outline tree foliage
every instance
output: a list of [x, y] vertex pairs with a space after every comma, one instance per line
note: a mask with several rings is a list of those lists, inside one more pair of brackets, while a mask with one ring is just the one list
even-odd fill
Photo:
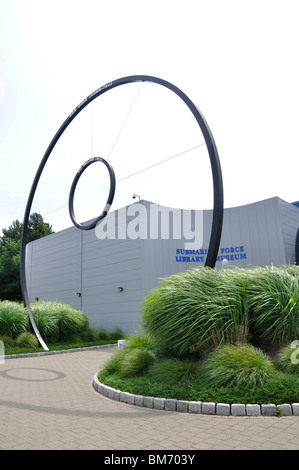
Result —
[[[15, 220], [7, 229], [2, 229], [3, 236], [0, 239], [0, 300], [22, 300], [20, 280], [20, 244], [23, 224], [19, 220]], [[29, 216], [27, 235], [26, 239], [27, 243], [53, 233], [52, 226], [44, 222], [43, 218], [39, 213], [34, 213]]]
[[[28, 243], [35, 240], [43, 237], [53, 233], [52, 226], [49, 224], [44, 222], [42, 215], [37, 213], [32, 213], [29, 218], [28, 223], [26, 242]], [[21, 240], [21, 237], [23, 225], [19, 220], [15, 220], [7, 229], [2, 229], [2, 234], [1, 241], [0, 245], [1, 247], [5, 245], [10, 242], [15, 241]]]

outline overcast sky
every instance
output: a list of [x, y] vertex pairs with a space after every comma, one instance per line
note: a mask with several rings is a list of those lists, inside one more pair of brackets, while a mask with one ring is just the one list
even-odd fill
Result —
[[[299, 200], [298, 179], [299, 37], [297, 0], [188, 0], [184, 2], [175, 0], [116, 0], [112, 1], [92, 0], [0, 0], [0, 150], [1, 168], [0, 201], [0, 229], [8, 227], [15, 218], [22, 221], [29, 191], [38, 166], [52, 138], [72, 110], [88, 95], [108, 82], [129, 75], [141, 74], [159, 77], [176, 85], [197, 105], [208, 123], [217, 145], [223, 175], [225, 207], [237, 206], [276, 196], [290, 202]], [[211, 177], [207, 153], [199, 130], [184, 107], [169, 91], [157, 86], [134, 84], [104, 95], [85, 111], [65, 134], [50, 158], [46, 176], [41, 180], [33, 208], [42, 214], [55, 230], [72, 225], [67, 212], [68, 194], [73, 177], [81, 165], [92, 156], [110, 158], [118, 180], [166, 159], [171, 159], [149, 171], [118, 182], [115, 207], [132, 203], [132, 193], [154, 202], [180, 207], [208, 208], [212, 206]], [[79, 217], [88, 218], [93, 199], [104, 208], [108, 185], [107, 176], [93, 164], [80, 183], [76, 197], [82, 202], [88, 189], [94, 184], [94, 194], [83, 207]], [[100, 182], [101, 192], [93, 180]]]

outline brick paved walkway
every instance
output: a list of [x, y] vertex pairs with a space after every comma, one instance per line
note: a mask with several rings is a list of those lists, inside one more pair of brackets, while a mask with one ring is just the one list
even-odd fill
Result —
[[112, 352], [111, 348], [26, 358], [6, 359], [4, 364], [0, 364], [0, 450], [21, 449], [63, 449], [146, 450], [247, 449], [256, 449], [299, 450], [299, 417], [231, 417], [197, 415], [140, 408], [111, 400], [97, 393], [92, 386], [93, 374], [99, 370]]

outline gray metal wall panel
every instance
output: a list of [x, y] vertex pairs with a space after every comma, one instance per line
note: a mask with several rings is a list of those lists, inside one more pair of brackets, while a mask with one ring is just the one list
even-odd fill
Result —
[[[154, 240], [107, 239], [103, 240], [96, 239], [95, 231], [81, 231], [73, 227], [29, 244], [27, 248], [26, 270], [31, 301], [36, 297], [46, 300], [58, 300], [82, 309], [89, 319], [91, 326], [104, 327], [109, 330], [120, 326], [126, 334], [140, 330], [139, 309], [146, 293], [160, 282], [163, 277], [192, 268], [204, 266], [211, 233], [212, 211], [203, 211], [203, 244], [194, 251], [186, 252], [184, 239]], [[299, 224], [299, 209], [277, 198], [273, 198], [244, 206], [225, 209], [224, 214], [223, 229], [216, 268], [223, 268], [223, 258], [228, 258], [228, 265], [236, 266], [244, 268], [248, 266], [280, 265], [292, 259], [290, 253], [294, 256], [295, 235]], [[149, 211], [151, 203], [142, 201]], [[118, 233], [118, 220], [116, 216], [116, 233]], [[81, 298], [76, 296], [76, 292], [82, 292]], [[117, 287], [123, 287], [123, 292], [119, 292]]]
[[278, 198], [279, 214], [282, 230], [283, 241], [285, 249], [286, 262], [292, 264], [295, 262], [295, 244], [296, 236], [299, 225], [299, 208], [282, 200]]
[[[140, 240], [112, 240], [108, 239], [98, 240], [94, 230], [87, 232], [83, 232], [82, 265], [82, 309], [89, 318], [90, 325], [109, 329], [119, 327], [126, 333], [128, 329], [128, 322], [133, 330], [139, 330], [139, 324], [136, 313], [139, 309], [142, 295], [141, 284]], [[118, 287], [123, 287], [123, 292], [118, 292]], [[118, 233], [118, 224], [116, 219], [116, 233]]]
[[31, 264], [30, 287], [28, 290], [30, 300], [33, 301], [37, 297], [41, 300], [51, 300], [60, 301], [72, 305], [76, 308], [81, 308], [81, 302], [75, 294], [81, 290], [81, 247], [82, 241], [81, 232], [74, 227], [68, 229], [51, 235], [35, 241], [26, 247], [31, 250]]

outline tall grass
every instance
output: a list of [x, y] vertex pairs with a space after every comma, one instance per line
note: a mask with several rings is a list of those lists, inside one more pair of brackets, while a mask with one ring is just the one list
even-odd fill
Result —
[[196, 268], [169, 277], [163, 280], [160, 285], [146, 296], [141, 309], [143, 328], [151, 334], [160, 346], [167, 349], [170, 355], [181, 357], [203, 351], [217, 345], [233, 341], [245, 341], [248, 333], [248, 314], [247, 303], [240, 286], [234, 281], [234, 277], [228, 271], [218, 271], [207, 268]]
[[292, 266], [281, 269], [273, 267], [269, 268], [257, 268], [248, 273], [248, 283], [247, 287], [248, 303], [250, 314], [250, 327], [252, 338], [259, 346], [270, 350], [277, 349], [287, 343], [299, 338], [299, 279], [297, 266]]
[[167, 384], [176, 384], [180, 382], [185, 382], [196, 378], [199, 374], [199, 366], [198, 362], [187, 360], [180, 360], [176, 358], [165, 358], [161, 360], [156, 362], [155, 362], [149, 370], [148, 375], [151, 381]]
[[216, 387], [230, 386], [253, 387], [262, 386], [268, 380], [275, 377], [277, 375], [273, 364], [270, 359], [266, 357], [262, 351], [248, 344], [236, 345], [229, 344], [215, 349], [203, 362], [202, 367], [202, 375], [209, 385]]
[[27, 311], [21, 305], [16, 302], [4, 301], [0, 301], [0, 336], [8, 336], [14, 339], [29, 328], [29, 321]]
[[32, 313], [37, 326], [41, 334], [46, 340], [55, 341], [62, 341], [70, 339], [72, 335], [78, 335], [88, 328], [88, 319], [82, 312], [69, 305], [58, 302], [53, 302], [41, 301], [31, 305]]
[[283, 268], [267, 267], [263, 268], [218, 270], [207, 268], [195, 268], [166, 278], [146, 296], [141, 309], [143, 327], [168, 354], [178, 357], [182, 357], [198, 353], [203, 354], [217, 346], [229, 343], [248, 342], [272, 350], [299, 337], [299, 295], [298, 288], [299, 278], [297, 266], [287, 266]]

